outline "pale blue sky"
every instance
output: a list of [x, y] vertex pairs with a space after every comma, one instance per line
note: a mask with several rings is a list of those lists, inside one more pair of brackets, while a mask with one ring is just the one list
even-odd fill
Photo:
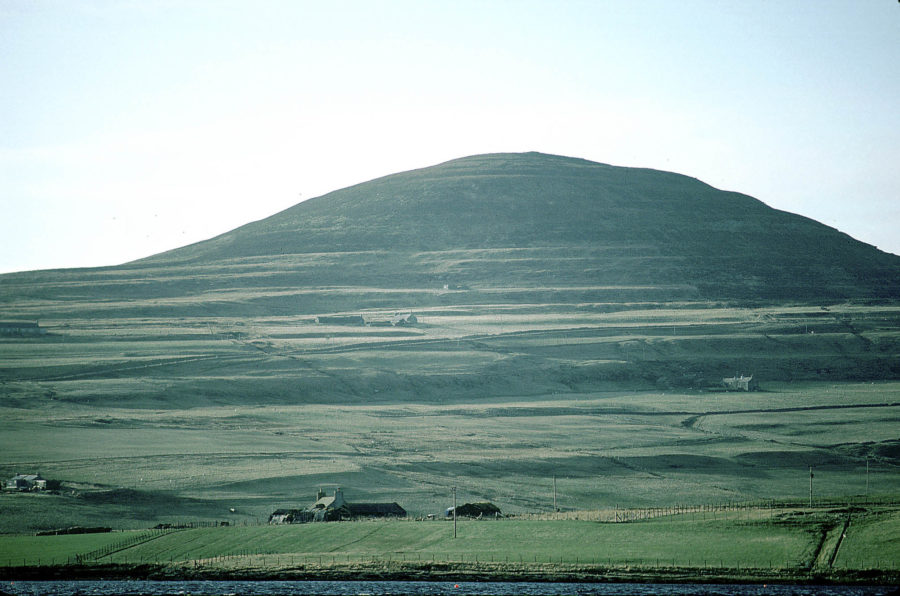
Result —
[[894, 0], [788, 0], [400, 1], [159, 1], [0, 0], [0, 271], [117, 264], [208, 238], [326, 192], [377, 177], [476, 153], [538, 150], [618, 165], [656, 168], [691, 175], [719, 188], [741, 191], [777, 208], [809, 216], [889, 252], [900, 253], [900, 4]]

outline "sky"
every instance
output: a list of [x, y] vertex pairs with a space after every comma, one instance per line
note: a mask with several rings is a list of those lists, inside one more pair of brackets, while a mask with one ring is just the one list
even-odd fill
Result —
[[212, 237], [287, 208], [303, 200], [381, 176], [481, 153], [538, 151], [622, 166], [654, 168], [692, 176], [716, 187], [748, 194], [775, 208], [805, 215], [888, 252], [900, 253], [900, 4], [894, 0], [363, 0], [103, 0], [0, 0], [0, 272], [119, 264]]

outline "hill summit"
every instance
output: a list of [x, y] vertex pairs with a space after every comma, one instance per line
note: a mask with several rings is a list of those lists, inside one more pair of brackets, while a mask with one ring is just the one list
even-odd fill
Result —
[[[497, 275], [513, 284], [670, 286], [689, 287], [702, 297], [760, 299], [831, 299], [893, 297], [900, 295], [900, 259], [807, 218], [776, 210], [747, 195], [719, 190], [690, 177], [656, 170], [616, 167], [579, 159], [536, 153], [476, 155], [417, 170], [391, 175], [324, 195], [216, 238], [141, 261], [146, 264], [166, 262], [195, 263], [306, 254], [370, 253], [383, 255], [362, 272], [351, 268], [345, 280], [337, 270], [316, 282], [343, 284], [361, 279], [414, 281], [428, 286], [438, 282], [469, 286], [497, 282]], [[467, 251], [463, 257], [446, 251]]]

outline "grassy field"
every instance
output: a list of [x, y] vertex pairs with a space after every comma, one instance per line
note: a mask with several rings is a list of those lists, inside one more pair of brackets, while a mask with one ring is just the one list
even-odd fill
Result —
[[451, 504], [450, 486], [458, 486], [461, 501], [493, 501], [507, 514], [551, 512], [555, 477], [557, 504], [563, 511], [736, 502], [757, 499], [808, 499], [810, 466], [814, 467], [813, 498], [839, 499], [900, 493], [896, 415], [900, 383], [803, 385], [750, 394], [630, 392], [536, 396], [514, 400], [496, 398], [431, 404], [211, 406], [187, 409], [107, 408], [64, 402], [41, 408], [4, 408], [0, 423], [4, 446], [1, 469], [6, 475], [33, 470], [64, 483], [58, 494], [0, 493], [2, 532], [26, 532], [77, 525], [140, 528], [158, 524], [203, 520], [260, 523], [276, 508], [310, 506], [317, 488], [343, 487], [349, 501], [397, 501], [414, 517], [440, 513]]
[[[258, 570], [335, 569], [377, 564], [398, 569], [433, 564], [475, 564], [503, 569], [570, 569], [578, 566], [606, 569], [692, 569], [696, 571], [753, 570], [757, 573], [816, 573], [827, 577], [829, 573], [878, 569], [886, 573], [897, 573], [900, 550], [900, 508], [872, 505], [850, 509], [734, 508], [727, 511], [696, 510], [625, 523], [599, 523], [594, 521], [505, 519], [496, 521], [460, 520], [455, 538], [451, 521], [380, 521], [282, 526], [228, 526], [159, 531], [126, 531], [100, 535], [62, 536], [5, 536], [0, 539], [0, 566], [13, 567], [64, 565], [156, 564], [226, 571]], [[873, 535], [872, 529], [878, 525], [884, 529]], [[844, 525], [849, 515], [854, 523]]]

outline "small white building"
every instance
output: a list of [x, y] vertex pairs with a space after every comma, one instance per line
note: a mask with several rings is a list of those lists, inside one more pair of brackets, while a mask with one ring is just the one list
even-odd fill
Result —
[[417, 317], [413, 314], [408, 313], [406, 314], [397, 314], [392, 317], [391, 322], [392, 326], [398, 326], [413, 325], [417, 323]]
[[723, 378], [722, 383], [726, 391], [754, 391], [759, 389], [758, 381], [752, 376], [754, 375], [746, 376], [742, 375], [729, 378]]

